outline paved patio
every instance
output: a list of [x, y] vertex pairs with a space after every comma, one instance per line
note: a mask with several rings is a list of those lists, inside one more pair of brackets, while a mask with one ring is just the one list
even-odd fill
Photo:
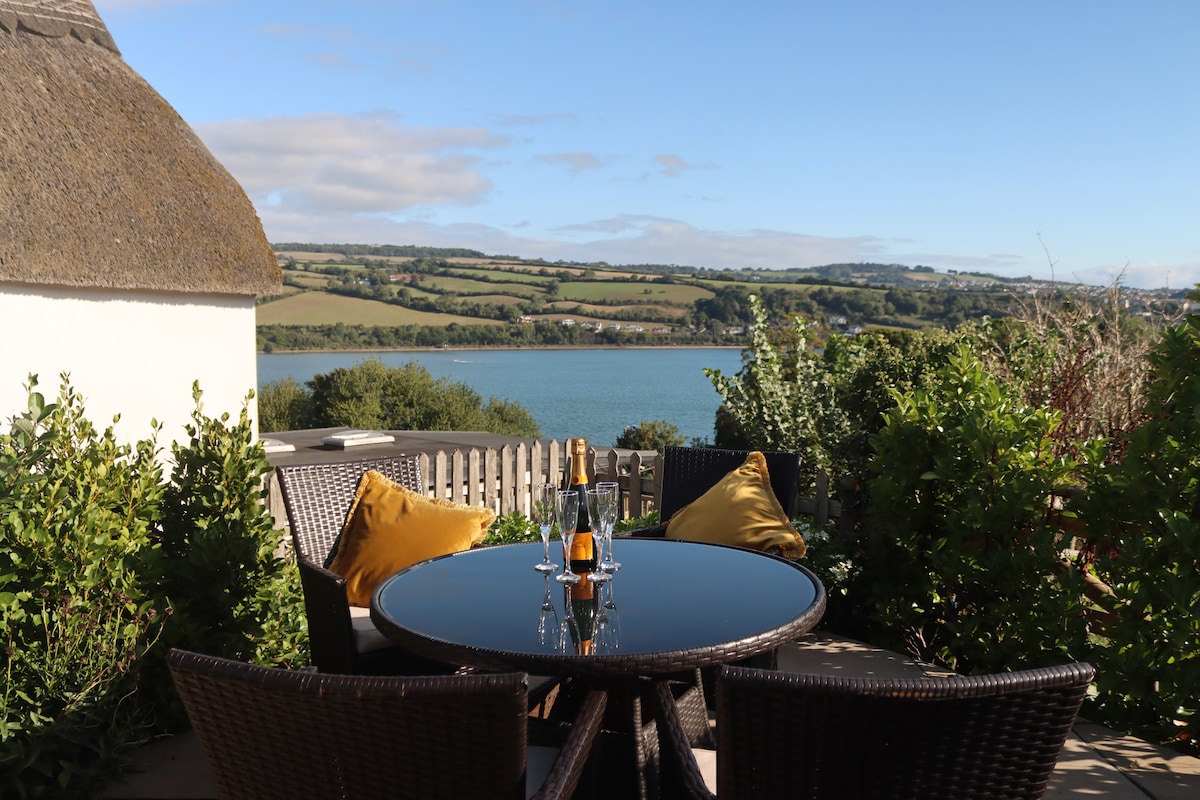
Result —
[[[1115, 732], [1081, 718], [1067, 742], [1045, 797], [1054, 800], [1066, 798], [1110, 798], [1114, 800], [1192, 800], [1200, 796], [1200, 759], [1185, 756]], [[195, 737], [190, 732], [146, 745], [136, 759], [140, 770], [131, 774], [126, 783], [109, 791], [104, 797], [114, 800], [207, 800], [218, 796]], [[861, 676], [900, 677], [946, 674], [942, 670], [887, 651], [856, 642], [817, 633], [781, 649], [779, 657], [780, 670]]]

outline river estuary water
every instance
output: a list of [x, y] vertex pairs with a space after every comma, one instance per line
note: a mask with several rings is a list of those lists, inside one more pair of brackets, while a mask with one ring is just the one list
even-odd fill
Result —
[[258, 354], [258, 381], [260, 386], [291, 376], [298, 384], [339, 367], [350, 367], [368, 358], [376, 358], [389, 366], [399, 366], [414, 360], [435, 376], [466, 383], [485, 398], [495, 397], [517, 402], [532, 411], [544, 437], [559, 439], [582, 436], [596, 446], [612, 446], [624, 428], [646, 420], [664, 420], [675, 425], [688, 443], [695, 439], [712, 441], [714, 417], [721, 400], [702, 370], [708, 366], [731, 376], [741, 368], [741, 350], [736, 348], [595, 348], [587, 349], [454, 350], [361, 353], [323, 352]]

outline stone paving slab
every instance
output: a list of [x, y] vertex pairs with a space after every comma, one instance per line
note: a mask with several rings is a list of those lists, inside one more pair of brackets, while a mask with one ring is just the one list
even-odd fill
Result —
[[1137, 738], [1125, 736], [1086, 720], [1079, 720], [1074, 730], [1090, 747], [1142, 789], [1145, 795], [1161, 800], [1195, 800], [1200, 797], [1200, 758], [1188, 756]]
[[[1114, 800], [1200, 800], [1200, 759], [1189, 757], [1080, 719], [1065, 745], [1045, 797], [1058, 798], [1104, 797]], [[948, 675], [953, 674], [937, 666], [917, 661], [905, 655], [877, 648], [863, 643], [817, 631], [796, 642], [780, 647], [777, 668], [786, 671], [866, 677], [895, 678]]]
[[108, 789], [102, 796], [106, 800], [215, 800], [219, 795], [194, 731], [188, 730], [181, 733], [152, 741], [140, 748], [123, 782]]

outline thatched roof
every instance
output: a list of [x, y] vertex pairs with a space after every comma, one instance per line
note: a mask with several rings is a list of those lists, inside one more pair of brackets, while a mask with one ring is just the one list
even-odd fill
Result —
[[0, 0], [0, 282], [62, 286], [161, 290], [197, 293], [261, 294], [279, 291], [280, 271], [252, 205], [241, 188], [167, 102], [124, 62], [105, 26], [89, 0]]

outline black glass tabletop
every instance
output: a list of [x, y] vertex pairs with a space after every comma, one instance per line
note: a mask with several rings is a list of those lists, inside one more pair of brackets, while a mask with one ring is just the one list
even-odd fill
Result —
[[541, 543], [478, 549], [430, 560], [401, 571], [379, 585], [372, 602], [372, 618], [383, 632], [408, 649], [451, 663], [490, 669], [524, 669], [537, 673], [595, 675], [667, 673], [741, 659], [771, 649], [814, 628], [825, 608], [825, 593], [817, 577], [798, 564], [743, 549], [670, 540], [619, 539], [614, 554], [622, 566], [609, 583], [565, 585], [532, 569], [542, 556]]

